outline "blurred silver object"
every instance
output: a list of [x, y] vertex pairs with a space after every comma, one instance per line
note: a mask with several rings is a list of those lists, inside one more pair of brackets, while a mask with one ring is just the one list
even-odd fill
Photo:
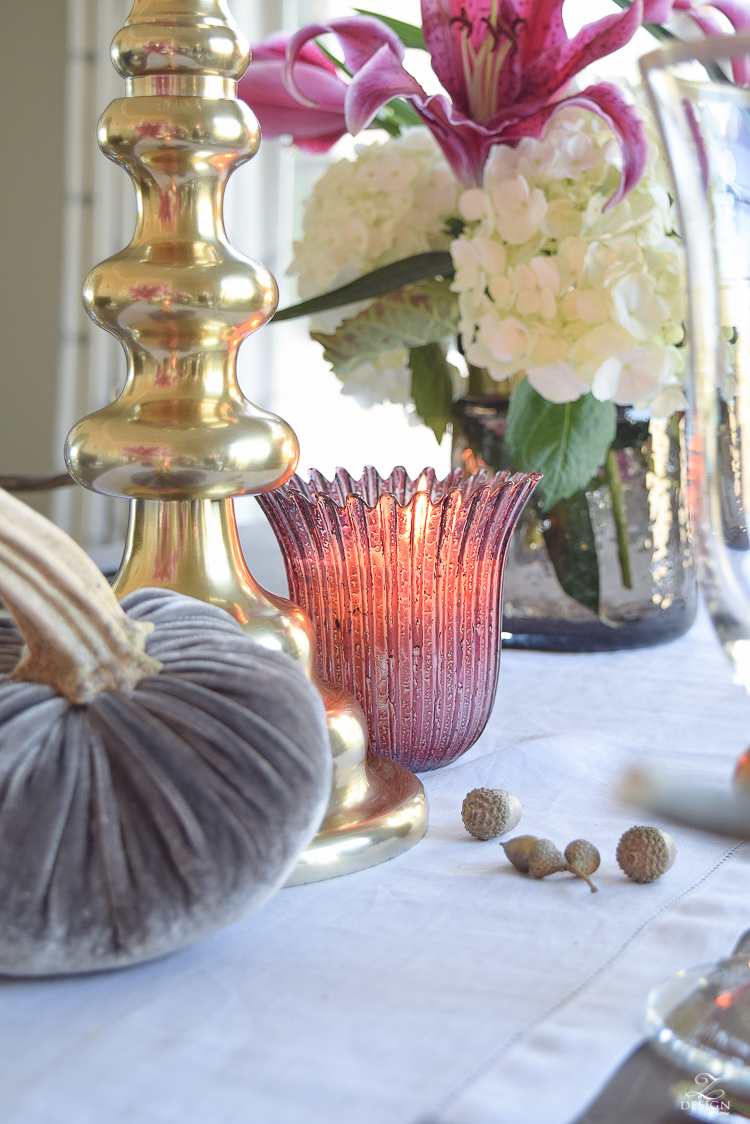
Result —
[[[641, 71], [661, 128], [672, 171], [687, 261], [689, 302], [690, 412], [688, 443], [689, 502], [700, 582], [716, 630], [739, 685], [750, 689], [750, 546], [746, 513], [750, 505], [750, 90], [731, 83], [732, 64], [750, 57], [750, 34], [675, 45], [643, 56]], [[750, 767], [744, 754], [735, 773], [735, 791], [694, 785], [677, 776], [647, 771], [632, 777], [626, 795], [640, 806], [701, 829], [750, 840], [750, 789], [746, 789]], [[727, 81], [714, 80], [724, 72]]]

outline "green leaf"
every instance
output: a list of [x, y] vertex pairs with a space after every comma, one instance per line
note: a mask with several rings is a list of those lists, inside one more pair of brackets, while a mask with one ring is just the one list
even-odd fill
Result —
[[384, 129], [392, 136], [401, 135], [401, 128], [409, 126], [422, 126], [423, 123], [417, 113], [407, 101], [399, 98], [392, 100], [386, 104], [373, 121], [371, 127], [379, 127]]
[[405, 47], [426, 50], [426, 46], [421, 28], [394, 18], [373, 11], [357, 8], [353, 10], [361, 15], [370, 16], [378, 19], [392, 29], [398, 35]]
[[315, 46], [322, 52], [335, 67], [339, 69], [349, 77], [353, 77], [352, 73], [341, 60], [334, 55], [316, 39], [314, 42]]
[[373, 119], [372, 126], [383, 129], [392, 137], [396, 137], [401, 135], [401, 126], [397, 121], [383, 112]]
[[409, 366], [412, 372], [411, 393], [418, 414], [434, 433], [437, 441], [441, 441], [451, 419], [453, 388], [449, 365], [439, 343], [435, 342], [411, 348], [409, 352]]
[[324, 346], [326, 360], [330, 362], [335, 373], [345, 374], [384, 353], [403, 346], [414, 348], [443, 340], [455, 334], [458, 320], [457, 296], [449, 290], [449, 282], [433, 280], [412, 285], [386, 295], [353, 318], [346, 321], [332, 334], [312, 333], [312, 337]]
[[455, 275], [452, 259], [449, 251], [429, 251], [388, 264], [358, 278], [353, 281], [330, 292], [278, 311], [272, 319], [273, 323], [338, 308], [362, 300], [382, 297], [415, 282], [441, 277], [450, 280]]
[[605, 459], [615, 434], [616, 410], [612, 402], [600, 402], [589, 393], [574, 402], [558, 404], [550, 402], [538, 394], [525, 379], [511, 396], [507, 420], [506, 441], [509, 453], [525, 472], [543, 472], [543, 479], [539, 486], [545, 502], [545, 510], [549, 511], [559, 500], [568, 498], [585, 486]]
[[386, 104], [385, 108], [400, 125], [409, 126], [415, 125], [424, 127], [424, 123], [409, 102], [397, 97]]
[[547, 552], [561, 586], [565, 592], [587, 608], [598, 614], [600, 591], [600, 579], [594, 532], [585, 491], [581, 490], [568, 498], [559, 500], [549, 512], [545, 521], [548, 525], [543, 533]]

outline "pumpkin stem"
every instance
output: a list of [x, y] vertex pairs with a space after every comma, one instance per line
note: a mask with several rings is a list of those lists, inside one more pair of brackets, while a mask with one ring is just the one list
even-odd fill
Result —
[[144, 677], [155, 673], [163, 666], [145, 653], [145, 637], [154, 629], [152, 623], [132, 621], [122, 610], [108, 582], [85, 552], [65, 533], [34, 510], [0, 489], [0, 597], [25, 641], [26, 649], [11, 678], [49, 685], [72, 703], [87, 703], [103, 690], [131, 689]]

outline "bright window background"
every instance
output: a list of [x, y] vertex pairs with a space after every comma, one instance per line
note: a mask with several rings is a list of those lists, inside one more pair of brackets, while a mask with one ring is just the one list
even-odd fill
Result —
[[[374, 464], [383, 474], [399, 463], [413, 474], [430, 464], [445, 473], [450, 466], [450, 438], [447, 434], [439, 446], [428, 428], [408, 425], [402, 406], [384, 403], [364, 410], [353, 398], [340, 394], [341, 385], [322, 358], [321, 348], [307, 335], [307, 319], [268, 326], [243, 345], [238, 363], [242, 389], [253, 401], [280, 414], [293, 426], [301, 442], [300, 472], [313, 466], [330, 475], [340, 464], [358, 475], [365, 464]], [[271, 267], [279, 283], [282, 307], [298, 300], [294, 279], [286, 277], [294, 238], [299, 236], [303, 202], [329, 162], [352, 152], [354, 141], [345, 137], [327, 156], [317, 157], [297, 152], [278, 141], [266, 141], [256, 159], [233, 175], [227, 195], [227, 226], [230, 239], [239, 250]], [[351, 13], [350, 7], [331, 0], [229, 0], [235, 16], [253, 41], [279, 28], [292, 31], [306, 22]], [[657, 46], [653, 38], [641, 29], [627, 47], [597, 64], [593, 74], [584, 76], [584, 84], [598, 76], [621, 75], [637, 81], [637, 56]], [[609, 0], [567, 0], [563, 14], [570, 35], [584, 24], [619, 9]], [[363, 0], [361, 5], [412, 23], [420, 23], [420, 0]], [[423, 52], [409, 50], [405, 64], [431, 93], [438, 88]], [[254, 522], [261, 516], [252, 499], [236, 503], [240, 523]]]

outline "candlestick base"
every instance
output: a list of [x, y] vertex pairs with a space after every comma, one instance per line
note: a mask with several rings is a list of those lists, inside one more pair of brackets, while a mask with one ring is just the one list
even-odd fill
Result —
[[325, 706], [334, 765], [333, 789], [326, 817], [317, 835], [294, 869], [286, 885], [297, 885], [352, 873], [386, 861], [411, 848], [424, 836], [428, 823], [427, 799], [420, 781], [403, 765], [366, 753], [367, 733], [363, 712], [352, 695], [339, 686], [318, 680], [313, 663], [314, 635], [310, 621], [298, 606], [261, 588], [249, 572], [242, 554], [231, 500], [169, 502], [136, 500], [131, 503], [130, 523], [124, 558], [113, 585], [119, 599], [136, 589], [155, 587], [174, 589], [225, 609], [239, 621], [245, 632], [267, 648], [283, 652], [299, 663], [321, 694]]
[[428, 810], [426, 797], [420, 781], [403, 766], [384, 758], [368, 755], [366, 762], [366, 791], [361, 801], [352, 807], [336, 808], [330, 811], [310, 847], [303, 853], [286, 885], [291, 886], [304, 884], [359, 871], [397, 856], [410, 848], [422, 838], [428, 826]]

